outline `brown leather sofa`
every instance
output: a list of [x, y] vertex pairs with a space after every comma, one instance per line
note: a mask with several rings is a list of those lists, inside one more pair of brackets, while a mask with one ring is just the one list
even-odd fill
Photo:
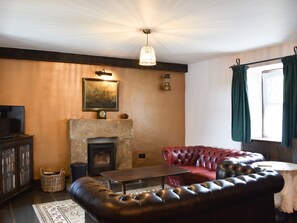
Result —
[[187, 186], [183, 186], [173, 189], [165, 189], [154, 192], [146, 192], [135, 195], [129, 195], [117, 194], [92, 178], [88, 177], [80, 178], [71, 185], [70, 192], [70, 197], [86, 211], [86, 222], [115, 223], [219, 223], [262, 223], [264, 222], [275, 223], [274, 194], [280, 191], [284, 185], [284, 181], [281, 175], [274, 171], [268, 170], [255, 169], [251, 166], [228, 161], [228, 163], [222, 163], [218, 168], [217, 172], [218, 176], [223, 177], [230, 175], [240, 175], [222, 179]]
[[241, 151], [205, 146], [177, 146], [173, 147], [167, 147], [163, 148], [162, 152], [163, 158], [166, 161], [167, 165], [171, 165], [178, 166], [182, 168], [191, 171], [185, 175], [179, 176], [171, 176], [167, 178], [167, 183], [171, 186], [176, 187], [182, 185], [187, 185], [195, 183], [200, 183], [205, 181], [212, 180], [216, 179], [216, 171], [218, 164], [225, 160], [230, 160], [248, 164], [251, 163], [264, 160], [263, 154], [258, 153], [254, 153], [245, 151]]

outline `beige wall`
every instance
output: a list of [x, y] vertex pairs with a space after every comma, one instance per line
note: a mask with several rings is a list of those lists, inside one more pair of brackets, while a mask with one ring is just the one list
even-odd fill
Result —
[[[20, 60], [0, 59], [0, 104], [11, 105], [24, 105], [26, 110], [25, 133], [34, 135], [34, 178], [39, 179], [39, 167], [54, 170], [64, 168], [69, 171], [67, 164], [68, 155], [67, 140], [67, 119], [87, 119], [96, 118], [96, 112], [82, 112], [82, 77], [88, 77], [97, 78], [93, 71], [103, 69], [114, 74], [112, 78], [120, 81], [120, 91], [119, 112], [107, 112], [107, 118], [118, 119], [120, 114], [127, 113], [134, 123], [133, 154], [133, 167], [158, 164], [162, 163], [161, 150], [164, 145], [184, 145], [185, 132], [184, 127], [185, 114], [184, 110], [185, 96], [185, 74], [175, 72], [153, 71], [137, 69], [120, 68], [52, 62], [44, 62]], [[160, 91], [163, 73], [171, 73], [172, 92]], [[138, 159], [138, 153], [146, 153], [146, 159]]]

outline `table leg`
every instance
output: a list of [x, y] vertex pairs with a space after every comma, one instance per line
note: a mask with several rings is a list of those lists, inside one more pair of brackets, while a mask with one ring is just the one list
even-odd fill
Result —
[[126, 194], [126, 185], [123, 181], [122, 183], [122, 193], [125, 194]]
[[184, 180], [184, 175], [186, 174], [181, 174], [180, 177], [180, 183], [181, 187], [183, 185], [185, 185]]
[[108, 188], [112, 190], [111, 181], [112, 180], [108, 179], [107, 184], [108, 184]]
[[164, 176], [160, 177], [162, 178], [162, 189], [166, 188], [165, 187], [165, 177]]

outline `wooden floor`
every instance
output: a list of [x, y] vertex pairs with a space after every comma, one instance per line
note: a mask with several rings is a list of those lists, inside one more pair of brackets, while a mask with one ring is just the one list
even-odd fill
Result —
[[[52, 193], [48, 193], [42, 192], [40, 185], [36, 184], [32, 190], [23, 193], [11, 199], [0, 206], [0, 223], [39, 223], [39, 222], [32, 207], [32, 204], [49, 202], [70, 199], [69, 194], [67, 190], [59, 192]], [[297, 223], [297, 211], [293, 214], [286, 214], [276, 210], [276, 223]], [[127, 189], [135, 189], [141, 187], [145, 187], [149, 186], [160, 185], [160, 180], [154, 179], [146, 182], [138, 182], [134, 184], [127, 185]], [[121, 189], [120, 185], [113, 185], [113, 191], [120, 191]]]

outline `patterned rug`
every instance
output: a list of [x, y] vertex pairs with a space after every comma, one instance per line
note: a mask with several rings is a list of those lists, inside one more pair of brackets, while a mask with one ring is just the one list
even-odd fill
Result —
[[[85, 214], [83, 209], [78, 205], [70, 199], [67, 200], [59, 201], [45, 203], [37, 204], [32, 205], [35, 212], [38, 218], [40, 223], [81, 223], [85, 222]], [[131, 190], [127, 190], [127, 194], [135, 194], [133, 195], [147, 191], [156, 191], [162, 188], [159, 186], [151, 186], [153, 187], [138, 188], [140, 189]], [[165, 189], [171, 186], [165, 185]], [[122, 192], [117, 192], [120, 193]]]
[[80, 223], [84, 222], [85, 214], [84, 215], [84, 210], [78, 205], [70, 199], [67, 200], [59, 201], [45, 203], [37, 204], [32, 205], [35, 212], [38, 218], [40, 223]]

